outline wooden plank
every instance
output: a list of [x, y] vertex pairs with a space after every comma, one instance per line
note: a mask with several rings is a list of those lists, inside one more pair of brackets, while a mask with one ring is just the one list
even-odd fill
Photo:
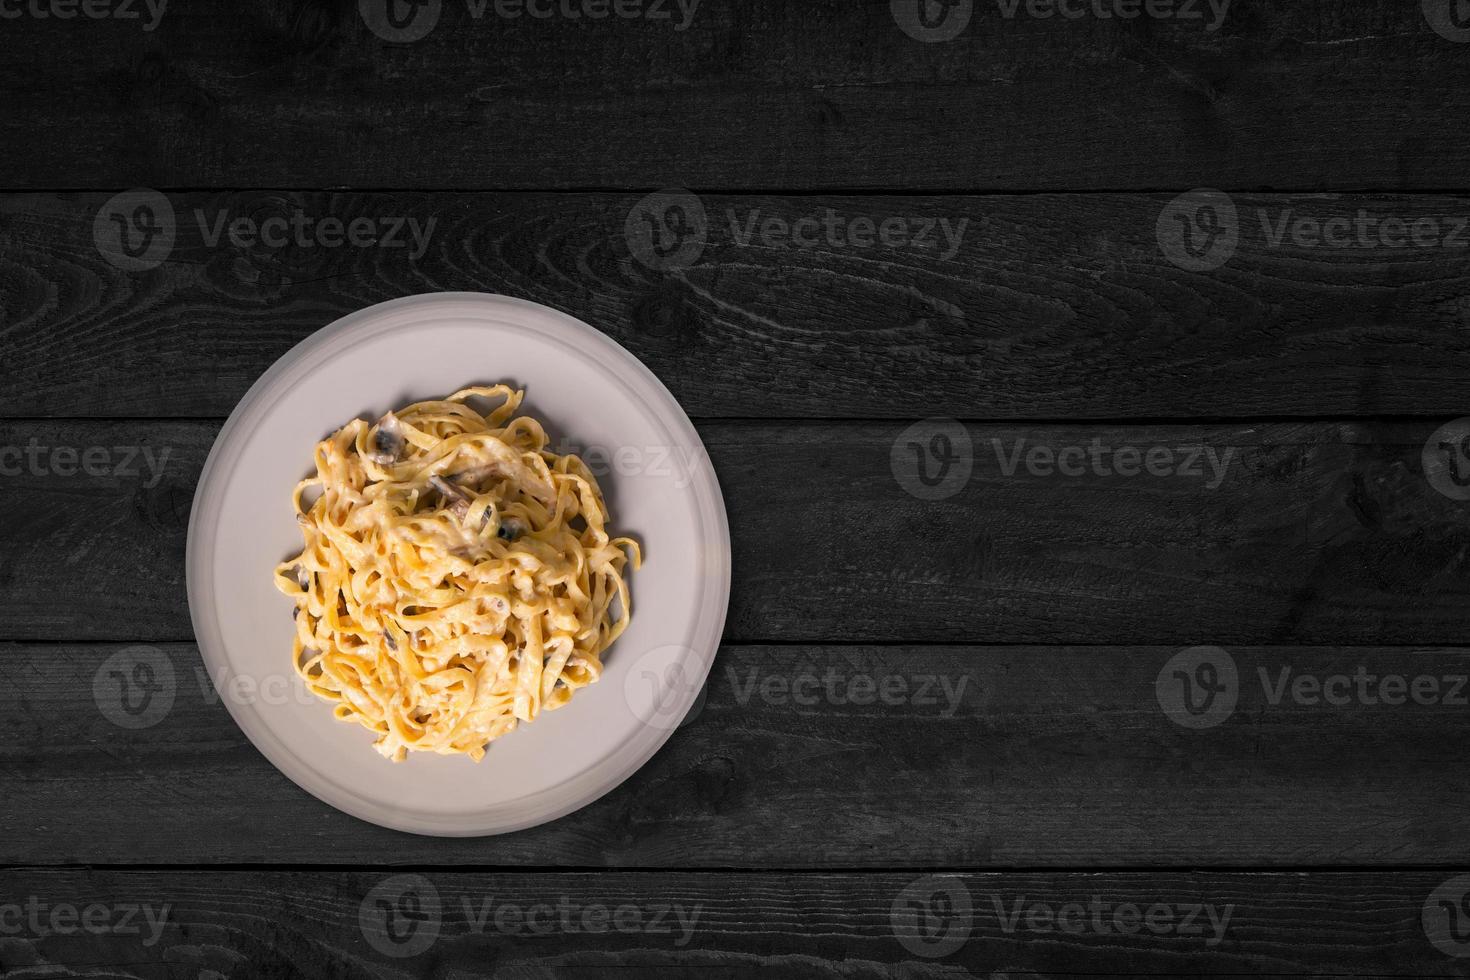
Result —
[[7, 961], [28, 969], [24, 975], [157, 978], [262, 976], [427, 977], [529, 976], [774, 977], [1046, 977], [1169, 976], [1453, 977], [1466, 975], [1465, 961], [1433, 945], [1430, 931], [1444, 912], [1424, 910], [1445, 874], [1000, 874], [923, 877], [914, 875], [548, 874], [208, 873], [18, 869], [2, 875], [18, 932], [6, 941]]
[[[254, 750], [227, 713], [228, 703], [279, 704], [306, 697], [286, 667], [218, 691], [193, 646], [55, 645], [0, 646], [5, 708], [0, 714], [0, 863], [176, 864], [267, 863], [667, 868], [1263, 867], [1444, 865], [1462, 862], [1470, 842], [1460, 807], [1470, 783], [1461, 759], [1470, 649], [1236, 647], [1207, 654], [1223, 692], [1199, 715], [1187, 714], [1179, 673], [1196, 680], [1202, 662], [1173, 647], [724, 647], [702, 700], [660, 753], [624, 785], [580, 812], [532, 831], [483, 839], [430, 839], [381, 830], [336, 812], [287, 781]], [[467, 773], [494, 778], [495, 749]], [[137, 664], [153, 670], [148, 691], [130, 685]], [[588, 697], [619, 697], [617, 689], [598, 687]]]
[[[724, 490], [732, 528], [735, 579], [726, 636], [730, 641], [811, 640], [1057, 643], [1461, 643], [1470, 623], [1464, 502], [1441, 493], [1423, 475], [1421, 457], [1435, 423], [1299, 423], [1253, 426], [950, 426], [935, 424], [721, 422], [700, 428]], [[190, 640], [183, 577], [187, 516], [195, 482], [217, 427], [213, 422], [0, 422], [0, 510], [8, 515], [7, 547], [0, 557], [0, 626], [8, 640]]]
[[458, 188], [645, 187], [660, 184], [727, 188], [1128, 189], [1206, 185], [1240, 188], [1462, 187], [1470, 143], [1444, 120], [1466, 109], [1470, 67], [1447, 5], [1340, 0], [1308, 6], [1233, 3], [1220, 23], [1203, 2], [1150, 4], [1148, 10], [1205, 12], [1194, 20], [1173, 16], [1098, 17], [1130, 4], [1067, 4], [1081, 16], [1059, 16], [1055, 4], [960, 2], [974, 16], [955, 40], [922, 44], [901, 30], [889, 3], [794, 5], [772, 0], [735, 5], [702, 3], [687, 21], [672, 3], [622, 3], [617, 9], [674, 11], [673, 17], [537, 18], [471, 17], [472, 5], [447, 0], [436, 29], [416, 43], [388, 44], [369, 30], [354, 3], [297, 5], [268, 0], [173, 3], [159, 21], [8, 18], [0, 186], [12, 188], [117, 186], [325, 186]]
[[[630, 215], [678, 215], [667, 198], [640, 208], [641, 195], [232, 193], [179, 195], [151, 200], [160, 229], [172, 211], [173, 244], [153, 270], [123, 271], [104, 259], [93, 229], [115, 256], [116, 220], [134, 220], [141, 197], [114, 202], [108, 194], [14, 195], [0, 199], [0, 362], [6, 370], [0, 416], [225, 416], [259, 374], [298, 341], [345, 313], [400, 295], [455, 289], [501, 292], [550, 305], [588, 321], [633, 351], [667, 383], [694, 417], [1215, 418], [1461, 414], [1470, 403], [1470, 333], [1463, 328], [1470, 201], [1444, 197], [1235, 196], [1238, 247], [1211, 270], [1176, 266], [1169, 195], [1050, 195], [1015, 197], [833, 197], [703, 196], [705, 245], [677, 259], [687, 266], [648, 268], [626, 233]], [[1371, 224], [1345, 248], [1321, 247], [1297, 222], [1358, 221], [1361, 212]], [[1382, 245], [1392, 225], [1427, 228], [1420, 248]], [[346, 245], [330, 222], [367, 222], [360, 243], [379, 235], [377, 246]], [[236, 245], [227, 229], [238, 221], [245, 230]], [[274, 248], [248, 236], [261, 226]]]

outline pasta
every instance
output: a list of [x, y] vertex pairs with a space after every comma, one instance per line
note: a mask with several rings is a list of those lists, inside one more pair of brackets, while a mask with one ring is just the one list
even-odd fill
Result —
[[[579, 457], [551, 452], [545, 430], [533, 417], [514, 417], [525, 393], [503, 386], [466, 388], [442, 400], [419, 402], [372, 423], [355, 419], [315, 447], [316, 475], [297, 484], [292, 497], [304, 539], [303, 551], [275, 568], [275, 584], [294, 601], [293, 664], [309, 691], [332, 705], [337, 720], [358, 723], [376, 735], [376, 751], [397, 763], [415, 751], [483, 758], [488, 743], [570, 700], [574, 692], [599, 680], [603, 655], [628, 625], [631, 611], [625, 568], [641, 565], [640, 547], [632, 538], [608, 536], [608, 512], [597, 480]], [[472, 397], [495, 403], [487, 416], [469, 405]]]

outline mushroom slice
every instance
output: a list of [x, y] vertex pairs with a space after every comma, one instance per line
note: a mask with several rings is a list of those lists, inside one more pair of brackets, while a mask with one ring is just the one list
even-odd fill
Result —
[[498, 531], [498, 537], [507, 541], [514, 541], [524, 534], [528, 532], [529, 528], [525, 522], [518, 517], [509, 516], [502, 518]]
[[401, 422], [391, 410], [379, 422], [372, 439], [373, 449], [367, 454], [367, 458], [380, 465], [385, 466], [394, 464], [402, 453], [406, 441]]
[[429, 477], [429, 482], [440, 494], [444, 498], [447, 508], [458, 518], [462, 521], [465, 517], [472, 502], [473, 498], [457, 485], [437, 475]]

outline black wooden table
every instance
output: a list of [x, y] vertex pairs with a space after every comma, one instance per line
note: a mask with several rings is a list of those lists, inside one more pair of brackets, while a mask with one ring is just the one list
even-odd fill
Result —
[[[1455, 0], [1233, 0], [418, 0], [0, 0], [0, 514], [0, 977], [369, 977], [1470, 976], [1470, 742], [1470, 198], [1470, 18]], [[562, 309], [605, 331], [655, 370], [698, 423], [727, 496], [736, 571], [725, 640], [699, 709], [636, 777], [587, 809], [532, 831], [474, 841], [413, 837], [362, 824], [315, 801], [272, 768], [234, 725], [193, 646], [182, 572], [190, 497], [217, 429], [252, 381], [290, 346], [341, 315], [387, 298], [442, 289], [500, 292]]]

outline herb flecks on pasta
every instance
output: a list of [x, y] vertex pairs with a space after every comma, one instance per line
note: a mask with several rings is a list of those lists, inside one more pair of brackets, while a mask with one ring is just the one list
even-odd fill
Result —
[[[415, 750], [483, 758], [488, 743], [570, 700], [574, 692], [599, 679], [603, 654], [628, 625], [631, 610], [624, 569], [642, 560], [635, 540], [609, 536], [607, 508], [595, 477], [578, 457], [551, 452], [543, 427], [531, 417], [514, 417], [525, 393], [498, 386], [462, 390], [441, 401], [419, 402], [372, 423], [355, 419], [315, 448], [316, 475], [299, 483], [292, 494], [305, 549], [275, 569], [276, 586], [295, 601], [293, 663], [310, 692], [332, 704], [336, 719], [360, 724], [377, 735], [376, 750], [396, 762]], [[497, 404], [486, 416], [469, 406], [470, 398]]]

